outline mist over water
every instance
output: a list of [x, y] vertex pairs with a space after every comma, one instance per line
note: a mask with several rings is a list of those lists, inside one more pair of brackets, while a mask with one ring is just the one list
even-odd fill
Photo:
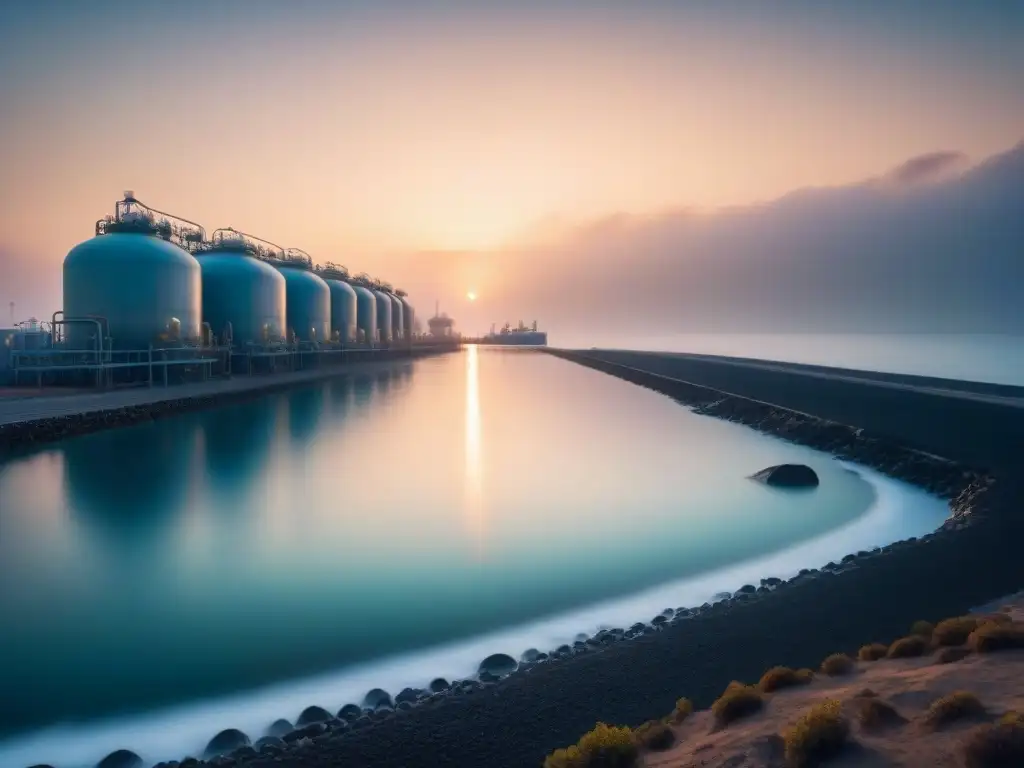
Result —
[[[130, 748], [152, 761], [199, 753], [217, 730], [239, 726], [255, 739], [278, 716], [293, 719], [311, 703], [336, 711], [378, 685], [392, 691], [426, 685], [433, 677], [464, 678], [490, 653], [550, 649], [582, 633], [649, 620], [666, 608], [700, 604], [716, 593], [770, 576], [785, 577], [857, 550], [934, 529], [947, 515], [944, 503], [870, 473], [854, 474], [827, 456], [691, 412], [663, 396], [547, 355], [472, 348], [460, 354], [382, 369], [224, 409], [78, 438], [1, 467], [0, 614], [7, 630], [0, 638], [0, 675], [16, 694], [0, 701], [0, 766], [87, 766], [116, 748]], [[823, 481], [812, 494], [784, 494], [746, 479], [764, 466], [789, 461], [808, 463]]]

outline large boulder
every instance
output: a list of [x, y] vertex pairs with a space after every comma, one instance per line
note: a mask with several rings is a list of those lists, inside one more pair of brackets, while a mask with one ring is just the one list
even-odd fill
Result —
[[300, 715], [296, 723], [296, 727], [301, 727], [315, 723], [319, 723], [328, 722], [334, 719], [332, 714], [321, 707], [315, 705], [306, 708]]
[[783, 464], [766, 468], [751, 476], [752, 479], [762, 482], [770, 486], [788, 488], [811, 488], [819, 486], [819, 478], [813, 469], [808, 466], [800, 464]]
[[121, 749], [110, 754], [97, 764], [97, 768], [141, 768], [143, 761], [141, 757], [129, 750]]
[[496, 678], [502, 677], [516, 671], [518, 664], [514, 658], [505, 654], [494, 654], [484, 659], [479, 668], [479, 672], [481, 679], [485, 676], [492, 676]]
[[394, 709], [394, 703], [390, 694], [383, 690], [378, 688], [368, 692], [364, 698], [363, 705], [365, 708], [374, 710], [382, 708]]
[[235, 729], [226, 729], [217, 734], [208, 744], [204, 752], [204, 759], [208, 759], [219, 756], [229, 754], [239, 748], [251, 745], [248, 736], [242, 731]]

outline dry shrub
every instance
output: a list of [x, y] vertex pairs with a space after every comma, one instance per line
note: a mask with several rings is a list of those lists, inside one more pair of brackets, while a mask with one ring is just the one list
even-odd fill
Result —
[[676, 738], [674, 731], [666, 724], [656, 721], [650, 721], [636, 729], [635, 736], [637, 743], [643, 748], [650, 751], [663, 751], [669, 749], [675, 744]]
[[865, 688], [855, 694], [855, 698], [873, 698], [879, 695], [873, 690], [869, 688]]
[[856, 698], [857, 719], [863, 729], [870, 730], [876, 730], [905, 724], [907, 720], [890, 704], [878, 698]]
[[860, 648], [858, 652], [858, 659], [862, 661], [876, 661], [885, 657], [888, 651], [888, 647], [880, 643], [871, 643]]
[[971, 651], [967, 648], [957, 646], [955, 647], [946, 647], [941, 649], [936, 657], [936, 663], [943, 664], [947, 664], [957, 662], [970, 655]]
[[829, 656], [821, 663], [821, 671], [825, 674], [831, 676], [839, 676], [849, 674], [855, 669], [855, 663], [853, 659], [845, 654], [837, 653]]
[[782, 689], [809, 684], [813, 678], [813, 671], [805, 669], [797, 670], [783, 666], [775, 666], [763, 674], [758, 684], [758, 688], [765, 693], [770, 693]]
[[933, 624], [929, 622], [921, 620], [917, 620], [911, 627], [910, 634], [923, 637], [930, 639], [933, 633], [935, 628]]
[[802, 768], [816, 764], [831, 757], [841, 751], [847, 742], [850, 730], [848, 721], [842, 715], [841, 703], [837, 700], [827, 700], [814, 706], [802, 716], [784, 733], [785, 753], [787, 761], [795, 768]]
[[719, 698], [713, 703], [711, 708], [717, 728], [722, 728], [741, 718], [754, 714], [762, 709], [764, 702], [762, 694], [756, 687], [744, 685], [735, 681], [730, 684]]
[[900, 639], [894, 642], [888, 649], [887, 658], [892, 659], [919, 657], [925, 654], [929, 648], [928, 640], [920, 636], [912, 635]]
[[986, 712], [984, 707], [975, 694], [965, 691], [956, 691], [933, 702], [925, 714], [924, 721], [927, 726], [934, 729], [938, 729], [956, 721], [983, 716]]
[[1014, 712], [1010, 712], [993, 725], [983, 725], [971, 731], [963, 743], [963, 755], [966, 768], [1017, 768], [1024, 765], [1024, 719]]
[[978, 627], [968, 638], [968, 647], [979, 653], [986, 653], [1024, 648], [1024, 626], [1013, 623], [987, 623]]
[[692, 714], [694, 708], [692, 702], [687, 698], [684, 697], [677, 700], [675, 707], [670, 716], [671, 720], [676, 724], [681, 723]]
[[634, 768], [638, 757], [638, 749], [634, 733], [630, 728], [609, 726], [599, 722], [595, 728], [583, 736], [577, 744], [564, 749], [557, 750], [546, 758], [543, 768]]
[[967, 640], [970, 634], [985, 620], [981, 617], [977, 616], [963, 616], [944, 620], [937, 625], [931, 637], [936, 646], [956, 646], [963, 645]]

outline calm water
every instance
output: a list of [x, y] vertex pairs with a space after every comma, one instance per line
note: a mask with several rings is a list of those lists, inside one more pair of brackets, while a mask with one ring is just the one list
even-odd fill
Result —
[[[534, 353], [471, 348], [461, 353], [379, 369], [233, 407], [76, 439], [0, 468], [0, 742], [0, 764], [91, 761], [122, 745], [157, 759], [180, 757], [224, 726], [256, 727], [314, 702], [335, 709], [375, 685], [424, 685], [434, 676], [470, 675], [484, 654], [571, 641], [576, 632], [650, 617], [665, 607], [694, 604], [755, 578], [820, 564], [846, 551], [929, 530], [942, 522], [945, 505], [900, 486], [871, 483], [824, 455], [767, 438], [743, 427], [695, 415], [662, 396], [565, 361]], [[744, 478], [765, 466], [786, 461], [810, 463], [822, 476], [822, 487], [809, 493], [779, 493]], [[237, 702], [194, 714], [207, 702]], [[321, 700], [308, 700], [311, 679]], [[113, 727], [135, 716], [131, 729]]]

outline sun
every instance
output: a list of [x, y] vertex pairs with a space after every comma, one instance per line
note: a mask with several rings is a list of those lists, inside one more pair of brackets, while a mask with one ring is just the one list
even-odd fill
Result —
[[476, 293], [473, 291], [469, 291], [466, 295], [467, 300], [471, 302], [475, 301], [477, 297]]

